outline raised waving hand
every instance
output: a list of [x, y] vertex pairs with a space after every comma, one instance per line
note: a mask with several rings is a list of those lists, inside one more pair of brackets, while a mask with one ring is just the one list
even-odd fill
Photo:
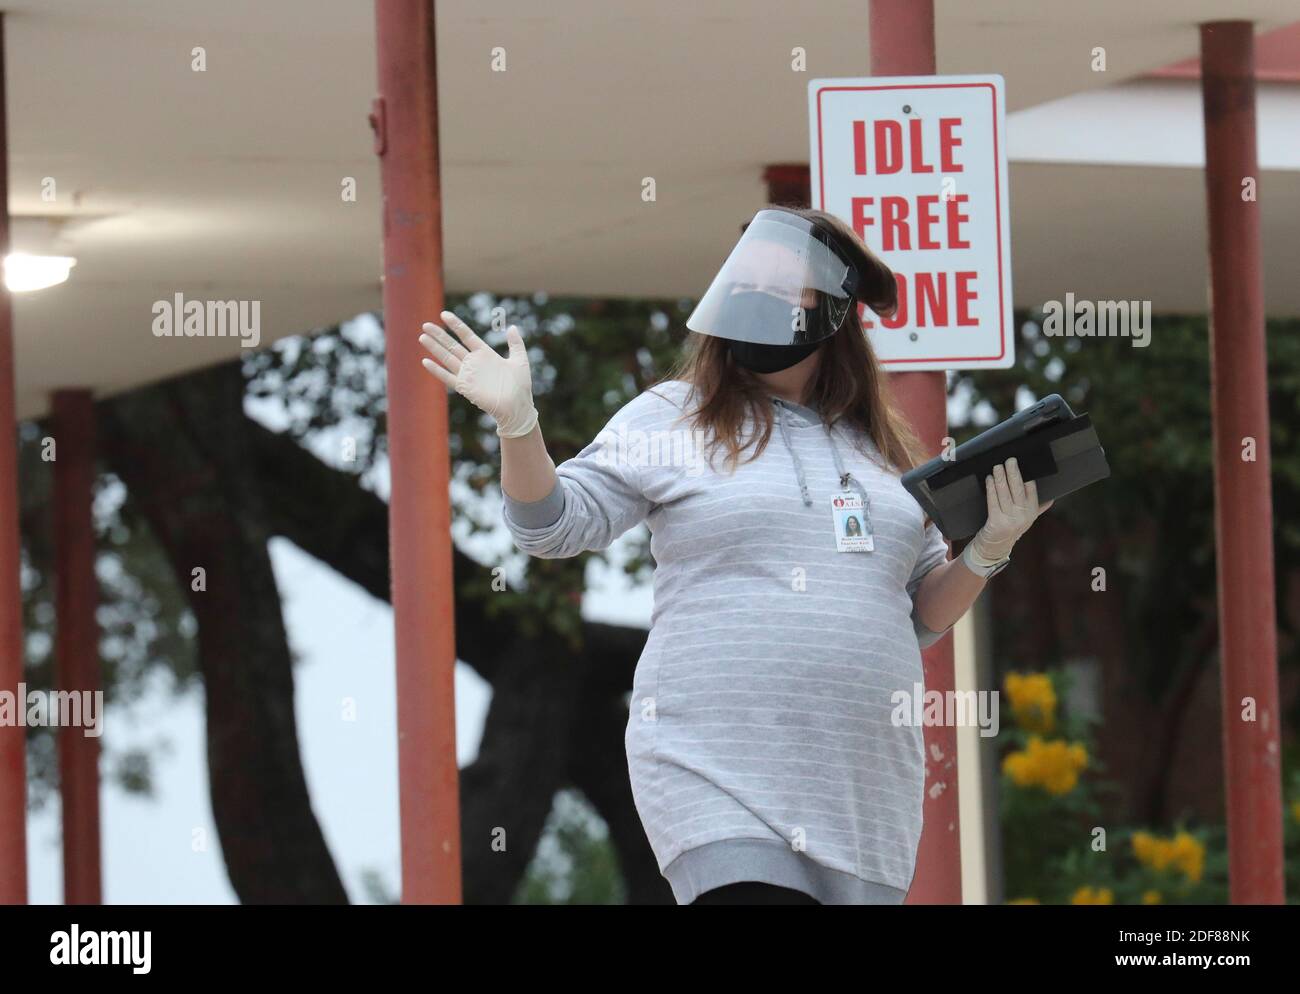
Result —
[[503, 357], [487, 344], [463, 321], [450, 311], [442, 311], [441, 320], [456, 334], [455, 339], [443, 327], [431, 322], [423, 324], [420, 342], [433, 358], [422, 358], [422, 365], [449, 389], [456, 391], [496, 421], [498, 435], [504, 438], [517, 438], [529, 434], [537, 424], [538, 416], [533, 404], [530, 366], [525, 346], [518, 328], [512, 324], [507, 330], [508, 354]]

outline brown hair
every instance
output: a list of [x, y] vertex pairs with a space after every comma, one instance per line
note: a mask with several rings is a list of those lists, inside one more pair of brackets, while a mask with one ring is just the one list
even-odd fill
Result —
[[[805, 399], [830, 424], [843, 419], [866, 434], [892, 470], [901, 473], [921, 462], [922, 453], [914, 434], [892, 401], [883, 372], [863, 328], [855, 302], [843, 326], [821, 346], [818, 369]], [[770, 441], [774, 423], [771, 404], [762, 382], [751, 372], [731, 361], [727, 339], [691, 332], [684, 353], [663, 380], [684, 380], [692, 385], [691, 396], [699, 400], [692, 414], [693, 427], [710, 435], [709, 454], [725, 447], [729, 467], [735, 468], [745, 447], [757, 443], [751, 460], [758, 457]], [[851, 228], [835, 216], [819, 210], [771, 205], [768, 209], [786, 210], [835, 231], [862, 276], [859, 298], [878, 314], [892, 315], [897, 303], [897, 284], [891, 270], [877, 258]], [[753, 437], [742, 441], [739, 434], [747, 412], [752, 413], [759, 428]]]

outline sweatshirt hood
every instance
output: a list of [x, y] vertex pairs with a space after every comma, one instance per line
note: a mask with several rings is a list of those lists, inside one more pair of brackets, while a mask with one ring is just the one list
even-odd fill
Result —
[[819, 412], [813, 407], [794, 403], [769, 394], [774, 405], [780, 410], [788, 411], [792, 422], [807, 425], [815, 425], [821, 423], [822, 419]]
[[846, 469], [836, 445], [831, 427], [825, 423], [818, 411], [810, 406], [793, 403], [769, 394], [776, 411], [776, 419], [783, 442], [791, 458], [802, 501], [805, 506], [813, 506], [804, 469], [797, 452], [791, 443], [788, 424], [820, 425], [824, 428], [842, 488], [850, 486], [860, 494], [865, 506], [869, 506], [869, 497], [860, 483]]

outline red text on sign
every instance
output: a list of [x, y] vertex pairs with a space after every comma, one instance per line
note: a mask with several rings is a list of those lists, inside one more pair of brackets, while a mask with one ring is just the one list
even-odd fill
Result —
[[[905, 143], [903, 121], [884, 119], [870, 122], [872, 135], [871, 150], [875, 165], [874, 171], [869, 168], [868, 143], [868, 121], [853, 121], [853, 138], [855, 171], [856, 175], [890, 175], [906, 171], [913, 174], [934, 172], [934, 165], [926, 159], [921, 119], [913, 118], [908, 120], [907, 139]], [[962, 122], [960, 118], [940, 118], [939, 123], [939, 165], [942, 173], [963, 172], [963, 166], [955, 160], [954, 152], [963, 142], [955, 133]]]
[[[883, 196], [879, 198], [878, 222], [874, 212], [876, 205], [876, 197], [854, 197], [851, 201], [851, 223], [856, 233], [870, 245], [877, 239], [867, 237], [867, 227], [879, 224], [879, 244], [882, 251], [921, 249], [969, 249], [971, 243], [963, 236], [962, 225], [970, 219], [962, 207], [970, 201], [967, 194], [957, 194], [943, 201], [943, 223], [940, 227], [941, 196], [937, 195], [917, 195], [914, 213], [907, 198], [899, 196]], [[913, 226], [917, 236], [914, 246], [912, 236]]]
[[[894, 273], [898, 288], [898, 305], [894, 314], [880, 319], [883, 327], [894, 329], [910, 324], [917, 328], [934, 327], [974, 327], [979, 323], [972, 311], [972, 304], [979, 299], [974, 284], [978, 274], [974, 271], [959, 271], [954, 273], [942, 272], [917, 272], [908, 276], [898, 272]], [[865, 328], [873, 328], [872, 313], [863, 305], [859, 312]], [[909, 322], [912, 307], [915, 311], [915, 320]]]

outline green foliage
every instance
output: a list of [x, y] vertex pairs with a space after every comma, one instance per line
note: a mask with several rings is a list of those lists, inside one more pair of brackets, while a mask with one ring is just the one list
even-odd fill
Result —
[[393, 905], [400, 903], [400, 897], [390, 889], [386, 878], [382, 871], [373, 867], [366, 867], [360, 871], [360, 886], [370, 904]]
[[[1004, 773], [1003, 788], [999, 794], [1003, 857], [1003, 874], [1007, 895], [1022, 896], [1037, 888], [1044, 877], [1044, 864], [1053, 854], [1068, 853], [1080, 837], [1081, 826], [1097, 823], [1107, 786], [1095, 778], [1083, 780], [1079, 787], [1063, 795], [1052, 795], [1042, 788], [1018, 788]], [[1093, 720], [1067, 712], [1055, 712], [1052, 731], [1039, 734], [1040, 738], [1084, 743], [1088, 750], [1089, 769], [1096, 775], [1100, 768], [1091, 745]], [[1004, 720], [997, 740], [1004, 744], [1003, 755], [1027, 748], [1034, 733]], [[1060, 699], [1065, 699], [1069, 690], [1069, 674], [1062, 670], [1049, 670], [1046, 675], [1050, 677]]]
[[[1228, 847], [1224, 825], [1196, 825], [1180, 820], [1160, 831], [1106, 823], [1102, 800], [1116, 788], [1095, 756], [1094, 740], [1096, 724], [1065, 712], [1059, 715], [1054, 729], [1045, 736], [1081, 743], [1088, 752], [1088, 769], [1070, 792], [1053, 796], [1038, 785], [1020, 786], [1004, 771], [1001, 778], [1000, 799], [1005, 894], [1011, 899], [1033, 898], [1041, 903], [1069, 903], [1082, 888], [1106, 889], [1115, 904], [1216, 904], [1228, 901]], [[1285, 770], [1283, 823], [1286, 888], [1289, 903], [1300, 903], [1300, 761], [1300, 755], [1293, 748], [1284, 754]], [[1173, 848], [1181, 855], [1162, 867], [1142, 857], [1139, 843], [1145, 834], [1147, 846]], [[1031, 734], [1022, 727], [1003, 725], [1004, 756], [1025, 747]], [[1047, 673], [1065, 700], [1066, 673], [1054, 670]], [[1195, 871], [1182, 858], [1201, 864]]]
[[573, 791], [562, 791], [556, 795], [554, 806], [536, 852], [520, 885], [514, 904], [623, 904], [626, 899], [616, 855], [603, 822], [579, 794]]

